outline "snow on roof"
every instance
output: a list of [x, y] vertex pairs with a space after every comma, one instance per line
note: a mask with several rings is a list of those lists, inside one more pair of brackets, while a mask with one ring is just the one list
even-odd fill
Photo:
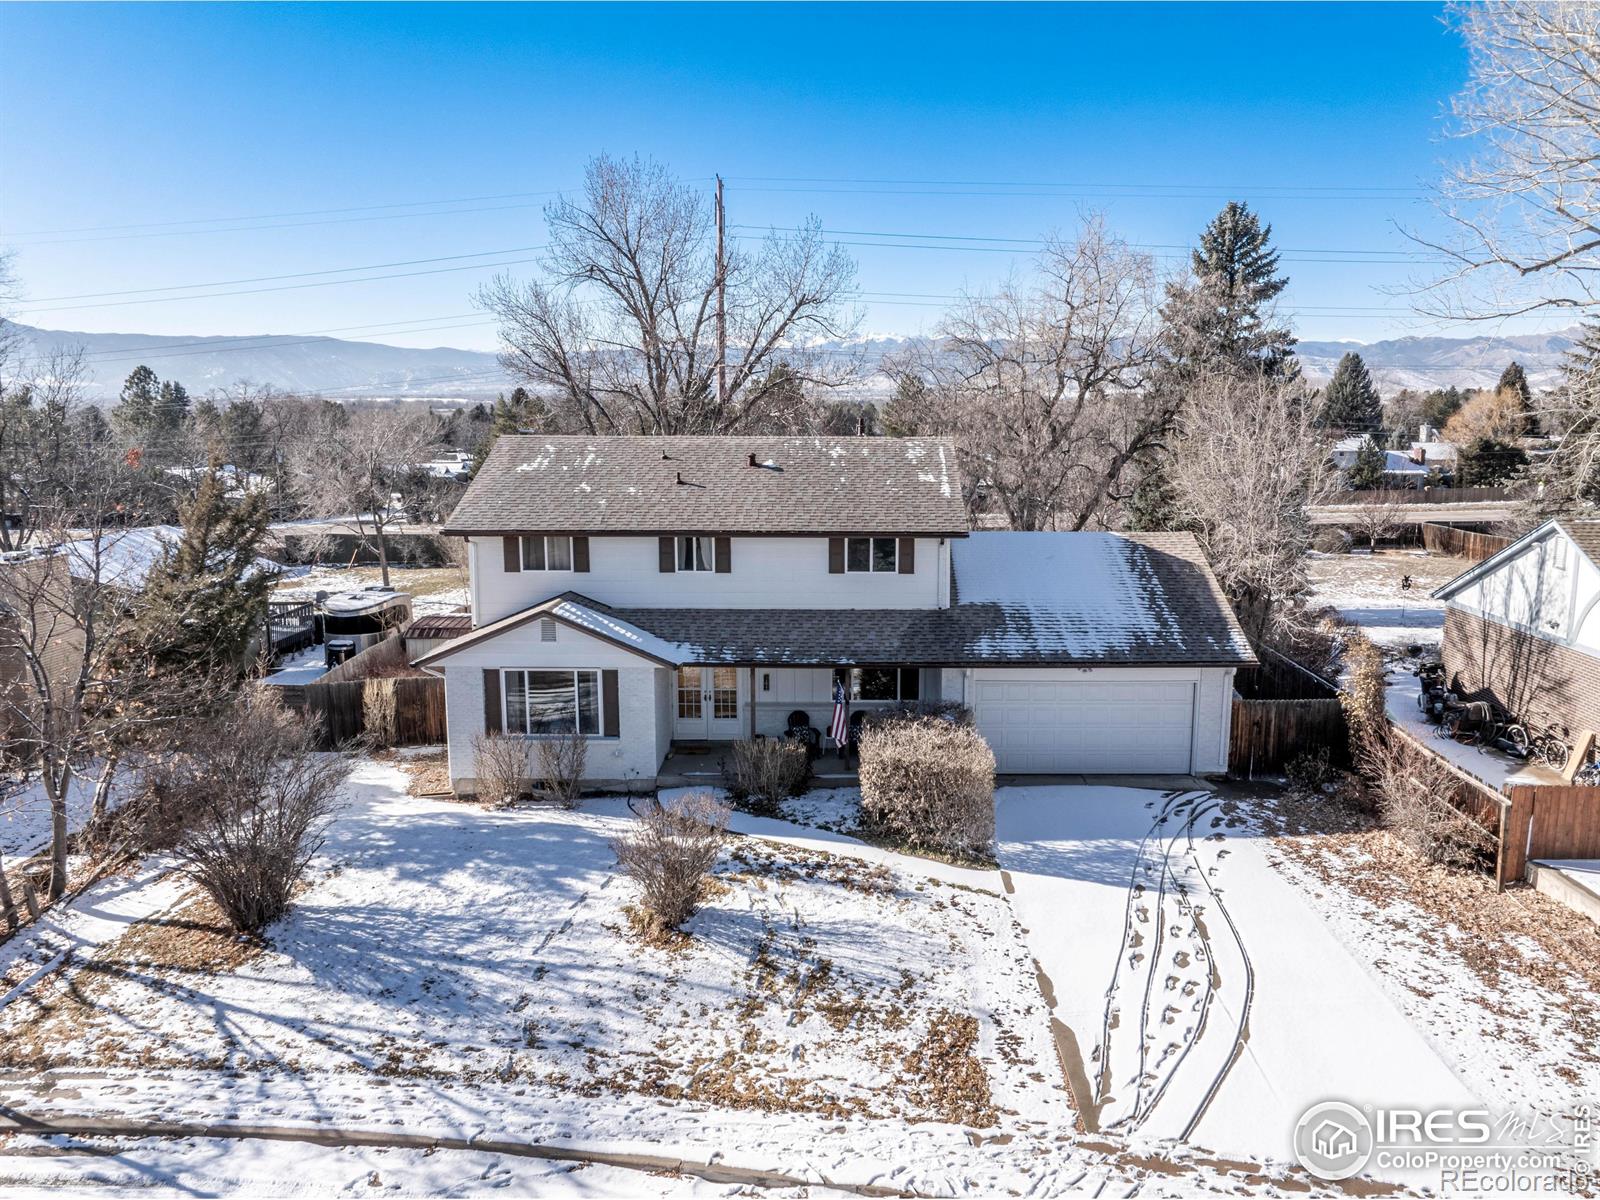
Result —
[[671, 642], [646, 631], [598, 607], [592, 607], [569, 597], [562, 597], [550, 610], [551, 614], [577, 627], [650, 657], [677, 665], [697, 661], [700, 648], [679, 642]]
[[978, 532], [951, 545], [957, 609], [994, 605], [1004, 617], [968, 647], [969, 653], [1015, 659], [1020, 653], [1076, 661], [1254, 661], [1248, 642], [1192, 535], [1179, 533], [1137, 535], [1085, 532]]
[[[76, 578], [88, 580], [98, 577], [100, 581], [129, 591], [142, 589], [150, 571], [177, 547], [183, 536], [183, 528], [172, 525], [157, 525], [116, 530], [100, 535], [96, 553], [96, 539], [88, 538], [66, 543], [63, 549], [68, 559], [69, 572]], [[265, 557], [257, 557], [249, 575], [260, 573], [277, 574], [284, 571], [283, 566]]]

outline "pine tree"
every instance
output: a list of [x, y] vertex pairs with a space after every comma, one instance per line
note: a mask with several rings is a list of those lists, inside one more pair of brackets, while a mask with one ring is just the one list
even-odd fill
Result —
[[1382, 410], [1379, 396], [1363, 360], [1355, 352], [1347, 352], [1341, 358], [1326, 389], [1319, 424], [1326, 428], [1345, 430], [1351, 432], [1370, 432], [1378, 430], [1382, 421]]
[[156, 670], [204, 672], [243, 672], [253, 638], [263, 628], [271, 577], [255, 569], [270, 519], [265, 498], [255, 494], [230, 502], [214, 461], [201, 479], [194, 497], [178, 506], [183, 534], [149, 573], [139, 607], [139, 641]]
[[1457, 484], [1463, 487], [1495, 487], [1505, 484], [1529, 463], [1526, 453], [1518, 446], [1485, 436], [1475, 439], [1460, 451], [1457, 470]]
[[190, 399], [183, 385], [173, 380], [161, 381], [154, 414], [156, 431], [163, 437], [170, 437], [180, 432], [188, 420], [190, 412]]
[[1525, 371], [1519, 363], [1512, 361], [1503, 372], [1496, 386], [1496, 391], [1515, 398], [1524, 417], [1523, 433], [1534, 434], [1538, 432], [1538, 420], [1535, 409], [1532, 391]]
[[926, 426], [930, 399], [926, 384], [915, 375], [905, 374], [899, 377], [894, 393], [884, 405], [879, 415], [880, 428], [886, 436], [913, 436]]
[[1199, 245], [1190, 258], [1194, 277], [1190, 283], [1169, 285], [1164, 314], [1173, 335], [1173, 347], [1181, 368], [1221, 363], [1273, 375], [1292, 374], [1297, 367], [1291, 353], [1296, 340], [1286, 327], [1276, 324], [1271, 304], [1287, 285], [1287, 277], [1276, 275], [1280, 255], [1271, 245], [1271, 232], [1245, 204], [1230, 201], [1201, 234]]
[[1369, 490], [1381, 487], [1385, 481], [1387, 454], [1379, 447], [1375, 438], [1369, 436], [1363, 442], [1347, 475], [1347, 482], [1353, 490]]
[[1156, 459], [1147, 463], [1136, 484], [1128, 505], [1124, 525], [1128, 532], [1156, 532], [1173, 530], [1179, 527], [1178, 500], [1176, 490], [1169, 479], [1163, 459]]
[[515, 387], [508, 398], [505, 394], [498, 395], [489, 417], [490, 425], [488, 432], [477, 446], [468, 476], [475, 476], [500, 436], [542, 430], [548, 420], [548, 413], [542, 401], [528, 392], [524, 387]]
[[113, 423], [128, 437], [142, 438], [154, 424], [159, 402], [160, 380], [152, 369], [141, 364], [132, 371], [123, 385], [118, 402], [112, 413]]

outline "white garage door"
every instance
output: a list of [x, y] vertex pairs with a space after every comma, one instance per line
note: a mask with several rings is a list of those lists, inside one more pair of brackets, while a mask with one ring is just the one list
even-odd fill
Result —
[[995, 752], [998, 770], [1004, 773], [1136, 773], [1179, 774], [1190, 772], [1195, 695], [1192, 681], [1133, 680], [1125, 681], [1030, 678], [1021, 674], [987, 678], [980, 672], [974, 680], [976, 724]]

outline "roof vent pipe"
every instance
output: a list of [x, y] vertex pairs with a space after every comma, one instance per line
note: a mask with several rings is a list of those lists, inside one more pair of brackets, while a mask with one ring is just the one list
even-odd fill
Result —
[[747, 467], [754, 468], [758, 466], [757, 456], [754, 452], [750, 452], [747, 456]]
[[677, 485], [683, 485], [684, 481], [682, 476], [681, 471], [675, 473], [676, 481]]

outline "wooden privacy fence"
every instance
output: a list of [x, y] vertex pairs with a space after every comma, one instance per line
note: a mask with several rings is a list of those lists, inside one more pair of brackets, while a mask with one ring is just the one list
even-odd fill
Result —
[[1229, 756], [1229, 773], [1248, 777], [1263, 771], [1276, 771], [1301, 754], [1327, 748], [1332, 762], [1342, 765], [1348, 761], [1348, 736], [1343, 710], [1335, 685], [1269, 648], [1257, 647], [1259, 666], [1240, 672], [1233, 701]]
[[1502, 857], [1502, 883], [1524, 877], [1529, 861], [1540, 859], [1579, 859], [1600, 858], [1600, 788], [1576, 786], [1546, 786], [1514, 785], [1509, 788], [1510, 797]]
[[1511, 538], [1498, 535], [1468, 531], [1429, 522], [1421, 526], [1424, 546], [1429, 552], [1462, 557], [1475, 561], [1481, 561], [1490, 557], [1511, 543]]
[[410, 671], [404, 637], [395, 632], [299, 690], [300, 706], [309, 720], [320, 721], [323, 745], [333, 747], [360, 736], [367, 730], [367, 693], [369, 685], [393, 687], [395, 703], [394, 743], [398, 745], [432, 744], [446, 741], [444, 680]]

